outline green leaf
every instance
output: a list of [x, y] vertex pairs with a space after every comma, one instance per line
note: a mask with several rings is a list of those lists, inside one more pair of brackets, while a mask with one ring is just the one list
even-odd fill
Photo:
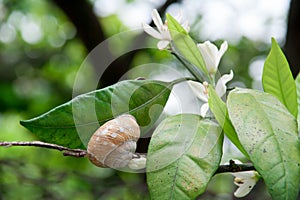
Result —
[[295, 117], [297, 117], [298, 110], [297, 101], [297, 96], [295, 83], [286, 58], [282, 51], [277, 43], [273, 37], [272, 40], [272, 45], [271, 50], [265, 62], [263, 71], [262, 82], [264, 91], [274, 95], [280, 100]]
[[218, 122], [223, 129], [223, 130], [226, 135], [231, 141], [245, 156], [249, 158], [249, 156], [241, 144], [239, 140], [236, 132], [229, 118], [226, 104], [221, 100], [221, 99], [216, 93], [214, 89], [210, 84], [209, 86], [209, 99], [208, 101], [210, 109]]
[[150, 80], [130, 80], [126, 81], [123, 81], [108, 87], [78, 96], [72, 100], [55, 108], [44, 114], [30, 120], [22, 121], [20, 123], [35, 134], [40, 140], [65, 146], [72, 148], [85, 148], [91, 136], [98, 127], [107, 121], [112, 119], [117, 116], [124, 113], [130, 113], [136, 117], [137, 121], [140, 126], [143, 133], [150, 129], [160, 115], [168, 99], [172, 87], [176, 82], [167, 83], [165, 82]]
[[182, 56], [188, 61], [195, 66], [197, 66], [202, 72], [203, 73], [209, 77], [209, 76], [205, 63], [199, 50], [197, 46], [193, 40], [180, 24], [170, 15], [168, 14], [165, 16], [167, 17], [168, 27], [169, 28], [172, 39], [177, 49], [181, 55]]
[[284, 200], [293, 200], [297, 198], [300, 185], [300, 142], [298, 137], [296, 120], [279, 100], [270, 94], [248, 89], [235, 89], [229, 93], [227, 104], [228, 106], [229, 116], [233, 124], [241, 143], [249, 155], [256, 169], [262, 176], [273, 199]]
[[181, 200], [186, 199], [193, 199], [204, 192], [212, 176], [213, 176], [219, 165], [222, 154], [222, 146], [223, 138], [222, 131], [219, 125], [207, 119], [202, 119], [200, 116], [192, 114], [181, 114], [166, 118], [157, 128], [154, 133], [150, 142], [147, 158], [147, 181], [150, 193], [152, 199], [177, 199]]
[[300, 111], [299, 113], [300, 107], [300, 72], [296, 78], [295, 82], [296, 82], [297, 97], [298, 107], [298, 114], [297, 118], [298, 124], [298, 133], [300, 130]]

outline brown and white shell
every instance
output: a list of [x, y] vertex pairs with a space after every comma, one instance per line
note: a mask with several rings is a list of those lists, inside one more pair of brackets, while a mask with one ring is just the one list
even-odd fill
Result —
[[97, 166], [101, 167], [120, 168], [126, 167], [133, 156], [135, 152], [136, 148], [136, 143], [140, 136], [140, 129], [133, 115], [127, 114], [123, 114], [114, 119], [111, 120], [102, 125], [92, 136], [88, 144], [87, 150], [87, 154], [90, 161]]

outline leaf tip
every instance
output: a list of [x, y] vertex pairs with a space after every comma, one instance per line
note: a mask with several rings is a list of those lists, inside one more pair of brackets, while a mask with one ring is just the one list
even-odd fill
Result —
[[21, 124], [19, 125], [26, 126], [26, 120], [21, 120], [19, 123]]
[[273, 37], [271, 37], [271, 42], [273, 43], [277, 43], [275, 38]]
[[174, 20], [174, 19], [171, 14], [167, 13], [166, 13], [165, 17], [166, 15], [166, 20], [169, 21]]
[[28, 127], [30, 127], [29, 123], [30, 125], [30, 120], [21, 120], [19, 121], [20, 125], [21, 125], [26, 128], [29, 129], [31, 129]]
[[30, 127], [31, 122], [32, 124], [33, 119], [30, 119], [26, 120], [21, 120], [19, 121], [20, 125], [21, 125], [27, 128]]
[[281, 52], [281, 49], [277, 41], [273, 36], [271, 39], [272, 45], [271, 52], [273, 48], [274, 49], [276, 46], [278, 50], [279, 49]]

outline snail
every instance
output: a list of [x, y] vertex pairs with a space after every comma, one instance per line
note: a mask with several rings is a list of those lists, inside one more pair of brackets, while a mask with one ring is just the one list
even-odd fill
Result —
[[139, 126], [136, 121], [135, 117], [129, 114], [123, 114], [114, 119], [107, 122], [95, 131], [90, 140], [87, 147], [87, 155], [89, 160], [95, 165], [99, 167], [103, 167], [118, 168], [128, 167], [134, 169], [141, 168], [145, 167], [146, 158], [142, 156], [141, 157], [135, 154], [136, 147], [136, 143], [140, 136], [140, 130]]

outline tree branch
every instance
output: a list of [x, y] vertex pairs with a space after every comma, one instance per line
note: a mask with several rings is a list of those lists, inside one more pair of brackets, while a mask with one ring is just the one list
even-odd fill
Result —
[[291, 0], [290, 4], [290, 8], [289, 10], [287, 26], [286, 41], [284, 48], [286, 56], [289, 62], [292, 73], [295, 79], [299, 72], [300, 59], [299, 55], [300, 51], [299, 52], [300, 40], [300, 2], [297, 0]]
[[[26, 142], [20, 141], [14, 141], [10, 142], [4, 141], [5, 142], [0, 142], [0, 146], [8, 147], [17, 146], [31, 146], [44, 148], [53, 149], [57, 150], [62, 151], [64, 156], [71, 156], [79, 158], [80, 157], [84, 157], [87, 155], [87, 151], [82, 149], [73, 149], [66, 147], [50, 143], [47, 143], [39, 141], [30, 141]], [[236, 164], [233, 160], [229, 160], [229, 165], [220, 165], [219, 167], [215, 173], [215, 175], [221, 173], [225, 173], [245, 171], [255, 170], [254, 166], [249, 164], [250, 165], [244, 164]], [[146, 157], [146, 153], [136, 153], [134, 158], [142, 157]]]
[[219, 173], [230, 173], [244, 171], [256, 170], [253, 165], [247, 164], [237, 164], [232, 160], [230, 160], [229, 163], [229, 165], [220, 165], [215, 173], [215, 175]]
[[97, 17], [94, 13], [92, 4], [89, 1], [85, 0], [71, 0], [73, 1], [65, 0], [52, 0], [66, 15], [74, 25], [76, 28], [78, 36], [81, 40], [89, 52], [93, 50], [97, 45], [106, 39], [104, 33]]
[[[71, 1], [67, 0], [52, 0], [66, 15], [74, 25], [77, 31], [77, 35], [83, 42], [88, 52], [94, 51], [94, 55], [90, 55], [89, 59], [94, 69], [95, 77], [99, 78], [98, 88], [103, 88], [118, 82], [121, 77], [127, 72], [136, 54], [139, 50], [132, 51], [125, 54], [121, 56], [112, 63], [108, 67], [101, 64], [110, 58], [114, 58], [114, 53], [109, 51], [110, 48], [108, 46], [106, 52], [101, 52], [98, 48], [94, 49], [96, 46], [107, 39], [97, 17], [93, 11], [92, 5], [89, 1], [85, 0], [75, 0]], [[136, 37], [133, 45], [137, 44], [137, 48], [132, 45], [132, 49], [137, 49], [144, 43], [145, 43], [146, 34], [143, 33]], [[160, 13], [164, 13], [168, 6], [172, 4], [172, 3], [181, 2], [181, 0], [168, 0], [158, 9]], [[103, 42], [102, 45], [106, 45]], [[154, 25], [153, 21], [151, 24]]]
[[84, 157], [87, 153], [87, 151], [82, 149], [73, 149], [62, 146], [57, 145], [55, 144], [47, 143], [39, 141], [21, 142], [23, 141], [18, 142], [14, 141], [13, 142], [9, 142], [3, 141], [5, 142], [0, 142], [0, 146], [8, 147], [15, 146], [32, 146], [46, 148], [53, 149], [61, 151], [63, 151], [63, 155], [66, 156], [71, 156], [79, 158], [80, 157]]

